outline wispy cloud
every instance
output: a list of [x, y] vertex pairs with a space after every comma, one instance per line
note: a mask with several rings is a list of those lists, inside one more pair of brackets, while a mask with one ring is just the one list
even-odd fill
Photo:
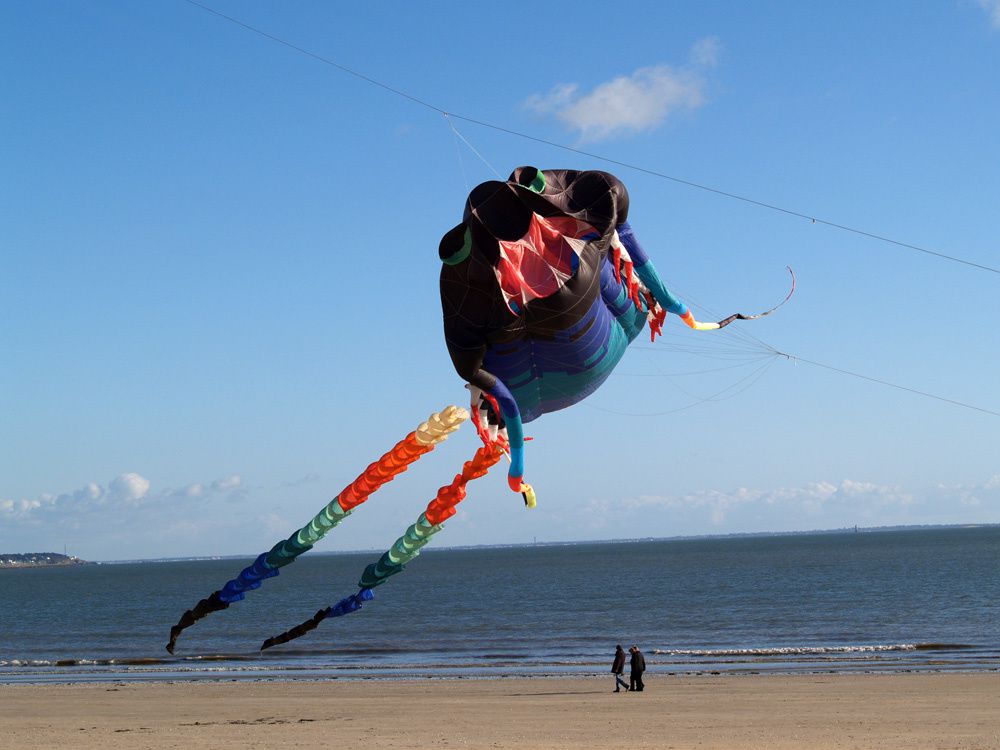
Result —
[[238, 491], [242, 483], [240, 475], [230, 475], [205, 483], [192, 483], [180, 489], [167, 489], [151, 492], [151, 482], [140, 474], [129, 472], [118, 475], [105, 486], [91, 482], [76, 490], [58, 494], [42, 493], [37, 498], [16, 500], [0, 499], [0, 520], [29, 522], [44, 517], [77, 518], [82, 515], [100, 512], [116, 512], [186, 499], [193, 500]]
[[287, 482], [281, 485], [284, 488], [294, 488], [319, 482], [321, 478], [319, 474], [312, 472], [310, 472], [297, 479]]
[[241, 486], [242, 481], [240, 476], [233, 474], [214, 481], [210, 484], [210, 489], [214, 492], [224, 492], [236, 489]]
[[693, 44], [690, 56], [690, 60], [692, 65], [703, 68], [710, 68], [718, 65], [722, 52], [722, 45], [718, 37], [711, 36], [700, 39]]
[[988, 15], [993, 28], [1000, 30], [1000, 0], [977, 0], [977, 4], [984, 10], [986, 11]]
[[704, 71], [718, 64], [722, 48], [718, 38], [708, 37], [697, 41], [691, 51], [688, 63], [678, 67], [662, 64], [641, 68], [598, 85], [589, 91], [582, 91], [578, 83], [560, 83], [545, 94], [533, 94], [523, 103], [527, 109], [543, 117], [554, 117], [578, 133], [581, 142], [604, 140], [612, 136], [647, 131], [660, 125], [674, 112], [699, 108], [706, 100]]
[[603, 526], [657, 509], [666, 511], [665, 517], [681, 534], [697, 528], [702, 533], [712, 528], [724, 532], [837, 528], [855, 525], [879, 525], [945, 523], [966, 519], [970, 522], [1000, 522], [1000, 475], [978, 485], [938, 486], [916, 490], [845, 479], [837, 483], [819, 481], [796, 487], [763, 490], [740, 488], [730, 491], [704, 491], [679, 495], [645, 495], [615, 500], [600, 499], [590, 502], [590, 516]]

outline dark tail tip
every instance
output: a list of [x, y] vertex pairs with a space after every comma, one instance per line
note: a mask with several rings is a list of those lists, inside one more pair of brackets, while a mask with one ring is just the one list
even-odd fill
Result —
[[316, 628], [321, 621], [327, 617], [327, 609], [321, 609], [310, 619], [276, 636], [267, 639], [263, 643], [260, 649], [262, 651], [273, 646], [282, 644], [302, 636]]
[[182, 631], [210, 613], [223, 610], [229, 607], [229, 603], [221, 600], [220, 591], [216, 591], [206, 598], [199, 601], [193, 609], [185, 611], [177, 623], [171, 628], [169, 641], [165, 649], [173, 655], [177, 640]]

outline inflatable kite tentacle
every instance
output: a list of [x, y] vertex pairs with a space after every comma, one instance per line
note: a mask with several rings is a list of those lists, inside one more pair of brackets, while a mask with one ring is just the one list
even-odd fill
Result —
[[436, 413], [376, 462], [372, 464], [350, 485], [335, 500], [345, 511], [349, 511], [361, 504], [372, 494], [405, 470], [422, 455], [428, 452], [454, 432], [469, 416], [466, 410], [454, 406], [450, 406], [441, 412]]
[[694, 330], [717, 330], [736, 319], [745, 317], [739, 314], [731, 316], [722, 323], [706, 322], [699, 321], [695, 319], [692, 313], [688, 309], [680, 318], [686, 325]]
[[[488, 376], [481, 385], [470, 382], [466, 386], [471, 392], [471, 410], [474, 416], [473, 421], [478, 435], [485, 445], [498, 444], [502, 451], [510, 456], [511, 466], [508, 475], [508, 484], [513, 491], [521, 493], [528, 508], [536, 507], [536, 497], [532, 487], [523, 481], [524, 465], [524, 442], [531, 439], [524, 436], [523, 423], [518, 405], [508, 388], [500, 379], [490, 375], [480, 368], [477, 373]], [[501, 424], [494, 424], [492, 420], [493, 415]]]
[[435, 497], [417, 519], [376, 562], [366, 567], [358, 583], [359, 593], [346, 597], [333, 606], [319, 611], [310, 619], [276, 636], [266, 639], [260, 647], [262, 651], [297, 638], [316, 628], [325, 618], [342, 616], [356, 611], [362, 607], [363, 602], [374, 599], [373, 588], [383, 583], [390, 577], [400, 572], [443, 527], [443, 522], [456, 513], [455, 506], [465, 498], [468, 482], [485, 475], [504, 455], [503, 448], [497, 442], [479, 448], [473, 458], [463, 464], [462, 470], [449, 485], [440, 487]]
[[[635, 273], [652, 294], [656, 301], [668, 312], [678, 315], [685, 324], [696, 331], [717, 330], [726, 326], [736, 320], [751, 320], [769, 315], [787, 302], [794, 293], [796, 285], [795, 275], [791, 268], [787, 267], [791, 277], [791, 288], [784, 300], [774, 307], [764, 312], [751, 315], [736, 313], [718, 322], [703, 322], [696, 320], [690, 310], [665, 287], [653, 264], [638, 241], [630, 225], [625, 222], [616, 227], [618, 236], [626, 250], [627, 259], [625, 264], [626, 274], [630, 279], [633, 268]], [[650, 322], [654, 338], [662, 324], [662, 319], [655, 311], [653, 318]], [[614, 256], [616, 265], [623, 254], [616, 247]]]
[[750, 315], [739, 313], [731, 315], [716, 323], [708, 323], [700, 322], [694, 319], [690, 312], [681, 318], [687, 325], [696, 330], [717, 330], [726, 326], [736, 320], [752, 320], [767, 316], [769, 315], [787, 303], [794, 293], [796, 288], [796, 278], [794, 272], [790, 266], [786, 266], [791, 278], [791, 284], [789, 292], [783, 300], [773, 307], [763, 312]]
[[646, 252], [639, 242], [628, 222], [624, 222], [616, 227], [618, 237], [624, 246], [635, 273], [652, 294], [658, 304], [668, 312], [683, 317], [688, 311], [687, 306], [668, 290]]
[[185, 611], [177, 623], [171, 628], [169, 641], [166, 648], [169, 653], [173, 654], [176, 641], [182, 631], [210, 613], [223, 610], [229, 607], [229, 603], [220, 599], [220, 591], [216, 591], [208, 597], [199, 601], [193, 609]]
[[460, 427], [461, 423], [468, 418], [468, 411], [454, 406], [449, 406], [441, 412], [432, 415], [377, 461], [373, 463], [305, 526], [269, 552], [265, 561], [271, 567], [278, 568], [288, 564], [314, 544], [376, 491], [407, 469], [409, 465], [431, 450]]
[[398, 573], [441, 528], [443, 523], [455, 513], [455, 506], [465, 498], [469, 481], [484, 476], [504, 455], [499, 445], [491, 444], [478, 449], [473, 458], [463, 464], [462, 470], [449, 485], [440, 487], [434, 499], [429, 502], [425, 511], [418, 519], [382, 556], [377, 562], [368, 566], [359, 580], [359, 588], [373, 588], [381, 584], [390, 576]]
[[497, 378], [492, 386], [486, 391], [499, 407], [506, 428], [509, 455], [511, 463], [508, 473], [508, 483], [511, 489], [522, 494], [528, 507], [535, 507], [535, 496], [531, 485], [523, 482], [524, 468], [524, 445], [525, 441], [523, 425], [519, 408], [515, 399], [505, 384]]
[[307, 524], [286, 539], [279, 542], [269, 551], [262, 554], [236, 577], [184, 614], [171, 630], [167, 651], [173, 653], [177, 639], [181, 632], [212, 612], [227, 608], [230, 603], [244, 599], [246, 591], [259, 588], [266, 579], [278, 575], [281, 567], [289, 564], [320, 540], [372, 494], [457, 430], [470, 414], [464, 409], [451, 405], [440, 412], [433, 414], [377, 461], [371, 465], [326, 506]]

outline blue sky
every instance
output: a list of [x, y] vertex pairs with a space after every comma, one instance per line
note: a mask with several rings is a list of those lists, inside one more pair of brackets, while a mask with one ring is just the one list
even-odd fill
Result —
[[[479, 544], [913, 523], [1000, 522], [1000, 419], [769, 354], [766, 347], [1000, 412], [1000, 276], [807, 221], [455, 119], [465, 145], [440, 114], [260, 36], [182, 0], [138, 3], [83, 1], [0, 5], [0, 332], [0, 551], [63, 550], [92, 559], [256, 553], [292, 531], [429, 413], [466, 398], [443, 344], [437, 286], [436, 242], [458, 220], [469, 187], [520, 165], [613, 170], [630, 186], [633, 225], [671, 287], [703, 317], [769, 308], [787, 292], [786, 264], [798, 275], [798, 293], [778, 314], [715, 334], [689, 332], [675, 320], [655, 346], [639, 341], [609, 382], [583, 404], [531, 423], [527, 476], [539, 493], [539, 509], [527, 513], [499, 473], [476, 483], [439, 543]], [[1000, 182], [1000, 7], [995, 0], [810, 4], [658, 3], [514, 3], [505, 5], [213, 2], [217, 10], [445, 110], [792, 210], [998, 268]], [[323, 544], [325, 549], [385, 548], [477, 447], [468, 426], [375, 497]]]

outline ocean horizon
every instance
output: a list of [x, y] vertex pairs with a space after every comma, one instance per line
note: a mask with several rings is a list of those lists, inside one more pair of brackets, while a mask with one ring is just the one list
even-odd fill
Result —
[[[457, 545], [442, 544], [425, 550], [423, 552], [457, 550], [519, 548], [526, 547], [592, 545], [644, 542], [665, 542], [674, 541], [799, 536], [858, 533], [879, 533], [895, 531], [911, 531], [1000, 528], [1000, 523], [958, 523], [954, 524], [919, 524], [864, 526], [857, 525], [844, 527], [782, 531], [759, 531], [714, 533], [661, 536], [619, 537], [607, 539], [549, 540], [487, 544]], [[85, 564], [114, 564], [222, 560], [242, 560], [254, 558], [257, 553], [246, 552], [226, 555], [204, 554], [181, 556], [161, 556], [145, 558], [129, 558], [98, 560], [86, 560], [78, 558]], [[310, 550], [310, 556], [372, 553], [381, 554], [384, 550], [380, 547], [348, 548], [337, 550]], [[49, 552], [0, 553], [0, 558], [5, 554], [53, 554]]]
[[359, 612], [325, 621], [303, 638], [261, 653], [260, 644], [356, 591], [358, 576], [379, 551], [310, 552], [225, 611], [213, 613], [184, 632], [173, 657], [164, 650], [169, 630], [181, 614], [237, 574], [251, 556], [101, 562], [93, 565], [0, 570], [0, 683], [150, 680], [570, 676], [607, 674], [616, 643], [641, 646], [652, 674], [960, 670], [1000, 670], [1000, 525], [845, 530], [577, 542], [554, 542], [426, 549], [400, 575], [392, 577]]

